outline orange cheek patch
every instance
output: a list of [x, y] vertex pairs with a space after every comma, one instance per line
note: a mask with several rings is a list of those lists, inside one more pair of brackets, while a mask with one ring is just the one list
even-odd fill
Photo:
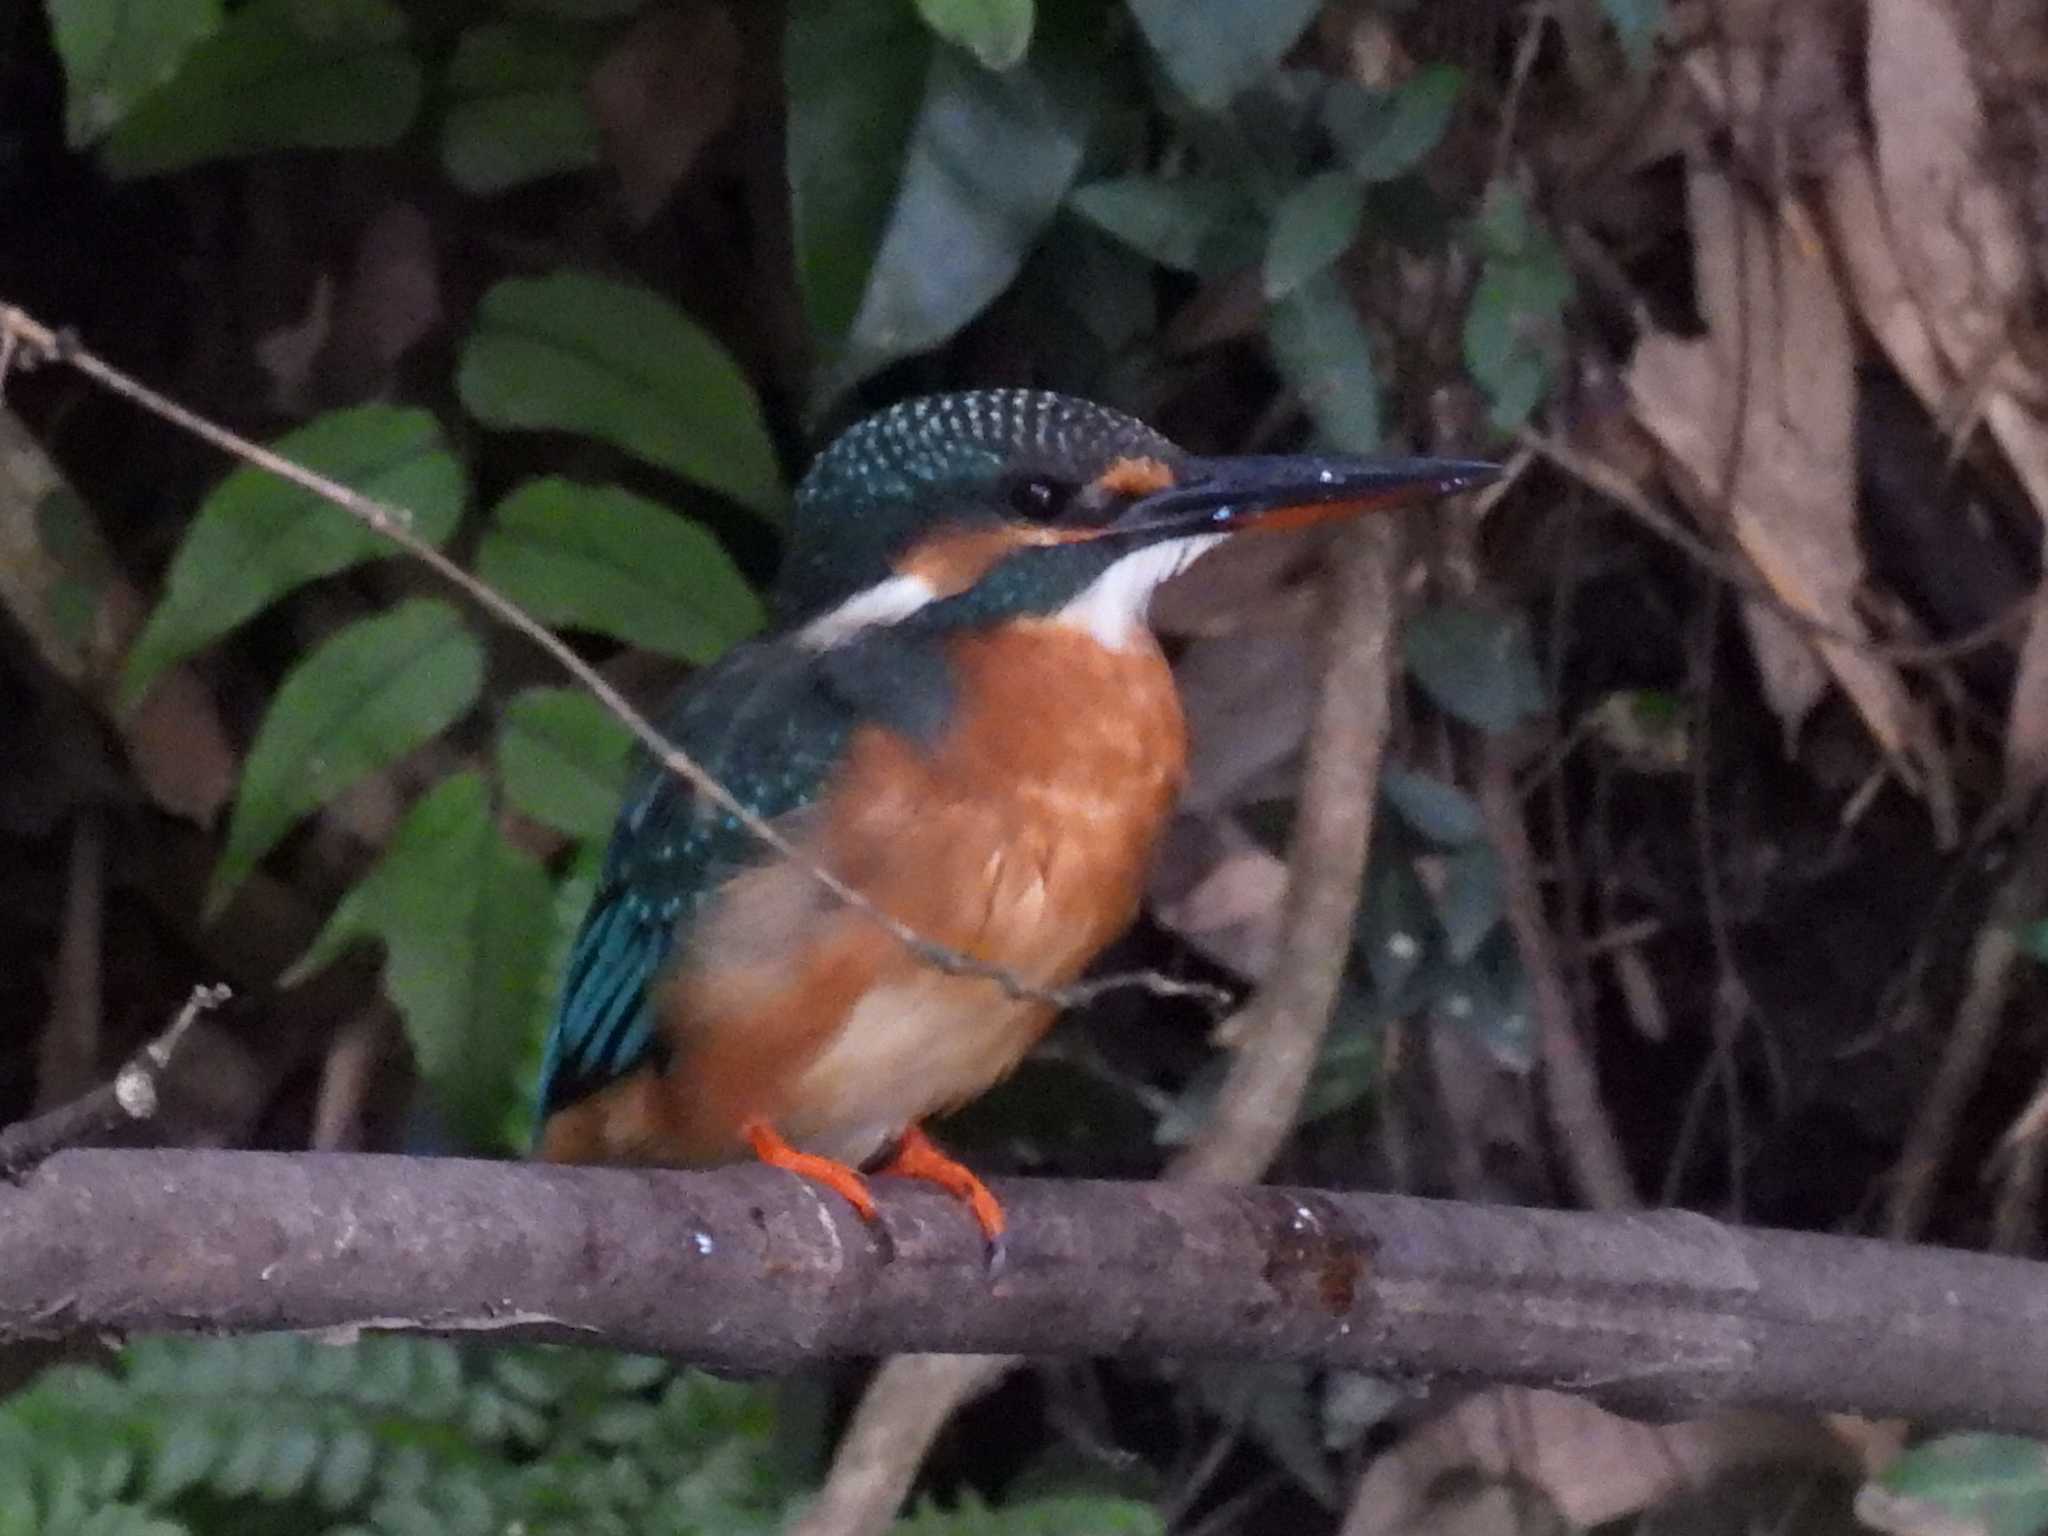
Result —
[[1162, 460], [1149, 457], [1128, 457], [1115, 460], [1094, 482], [1097, 488], [1111, 495], [1134, 499], [1172, 487], [1177, 482], [1172, 469]]
[[896, 566], [898, 573], [925, 581], [938, 597], [951, 597], [969, 589], [1007, 555], [1019, 549], [1086, 541], [1100, 536], [1103, 530], [1090, 528], [1073, 529], [1008, 525], [980, 529], [944, 531], [915, 546]]
[[1006, 554], [1031, 541], [1017, 530], [1005, 527], [942, 532], [914, 547], [897, 567], [901, 574], [925, 581], [939, 597], [950, 597], [969, 589]]

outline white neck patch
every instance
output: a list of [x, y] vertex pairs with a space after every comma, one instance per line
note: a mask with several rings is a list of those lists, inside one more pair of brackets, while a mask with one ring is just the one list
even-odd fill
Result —
[[859, 632], [870, 627], [898, 622], [935, 600], [937, 593], [930, 583], [920, 576], [897, 574], [860, 593], [810, 622], [797, 634], [798, 643], [812, 651], [825, 651], [846, 641]]
[[1228, 536], [1219, 533], [1192, 535], [1147, 545], [1120, 558], [1058, 612], [1058, 622], [1086, 631], [1101, 644], [1113, 650], [1127, 649], [1142, 628], [1155, 589]]

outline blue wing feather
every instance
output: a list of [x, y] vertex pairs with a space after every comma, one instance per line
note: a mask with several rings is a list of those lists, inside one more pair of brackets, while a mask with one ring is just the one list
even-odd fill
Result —
[[[595, 897], [571, 950], [544, 1059], [541, 1083], [541, 1119], [637, 1069], [655, 1054], [659, 1043], [651, 1002], [653, 986], [687, 940], [690, 924], [726, 880], [760, 854], [760, 845], [731, 815], [703, 802], [686, 783], [646, 758], [637, 771], [616, 822]], [[856, 721], [810, 654], [784, 641], [740, 647], [692, 680], [660, 720], [664, 734], [768, 820], [784, 815], [814, 798]]]

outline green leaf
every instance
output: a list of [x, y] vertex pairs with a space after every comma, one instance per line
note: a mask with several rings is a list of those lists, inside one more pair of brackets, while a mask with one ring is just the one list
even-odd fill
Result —
[[222, 24], [221, 0], [46, 0], [52, 39], [66, 75], [66, 135], [71, 148], [80, 148], [105, 135], [142, 97], [171, 78], [192, 48]]
[[1433, 842], [1447, 846], [1459, 846], [1476, 842], [1485, 832], [1478, 805], [1457, 786], [1412, 770], [1390, 767], [1383, 772], [1381, 787], [1387, 801], [1410, 827]]
[[1194, 1365], [1191, 1384], [1203, 1406], [1225, 1424], [1243, 1428], [1292, 1479], [1327, 1507], [1336, 1508], [1339, 1495], [1323, 1451], [1308, 1367], [1298, 1362], [1217, 1362]]
[[2034, 1536], [2048, 1529], [2048, 1447], [2037, 1441], [2006, 1435], [1963, 1433], [1938, 1437], [1910, 1450], [1858, 1493], [1856, 1516], [1879, 1530], [1910, 1536], [1933, 1532], [1966, 1536]]
[[1406, 1409], [1411, 1389], [1398, 1379], [1359, 1371], [1332, 1371], [1325, 1374], [1321, 1411], [1323, 1444], [1332, 1452], [1345, 1451], [1358, 1444], [1367, 1431], [1387, 1422]]
[[1005, 71], [1021, 61], [1028, 50], [1035, 19], [1035, 0], [916, 0], [916, 8], [926, 23], [939, 37], [971, 53], [985, 68]]
[[1268, 311], [1267, 334], [1277, 368], [1302, 400], [1324, 441], [1345, 452], [1370, 453], [1380, 445], [1379, 386], [1373, 366], [1370, 339], [1345, 288], [1335, 275], [1327, 271], [1303, 283]]
[[1485, 257], [1461, 338], [1466, 366], [1490, 397], [1492, 423], [1506, 431], [1520, 425], [1548, 389], [1562, 350], [1563, 311], [1572, 294], [1572, 280], [1564, 255], [1548, 231], [1533, 220], [1520, 193], [1503, 182], [1491, 189], [1474, 230]]
[[272, 1441], [258, 1487], [259, 1495], [267, 1501], [278, 1502], [291, 1498], [304, 1488], [314, 1472], [324, 1449], [323, 1438], [307, 1425], [281, 1426]]
[[647, 288], [564, 271], [547, 277], [507, 279], [486, 293], [460, 363], [457, 387], [467, 408], [490, 427], [582, 432], [724, 494], [770, 518], [781, 515], [786, 497], [776, 458], [753, 389], [723, 347], [689, 317]]
[[632, 736], [599, 701], [583, 690], [572, 688], [531, 688], [514, 697], [503, 712], [497, 760], [501, 786], [511, 804], [527, 815], [572, 837], [596, 839], [608, 833], [622, 801], [629, 772]]
[[1432, 927], [1428, 894], [1406, 858], [1388, 857], [1373, 860], [1355, 926], [1357, 941], [1378, 996], [1383, 1002], [1393, 1003], [1429, 956]]
[[1324, 120], [1352, 174], [1367, 182], [1389, 181], [1413, 169], [1443, 139], [1463, 83], [1462, 71], [1447, 65], [1431, 65], [1418, 71], [1393, 92], [1375, 92], [1345, 81], [1331, 91], [1324, 109]]
[[1243, 91], [1266, 77], [1298, 40], [1319, 7], [1318, 0], [1130, 0], [1131, 10], [1169, 77], [1199, 108], [1219, 112]]
[[1488, 186], [1473, 226], [1474, 236], [1483, 254], [1489, 257], [1519, 257], [1527, 254], [1538, 232], [1524, 195], [1511, 181], [1497, 180]]
[[386, 948], [386, 988], [401, 1013], [417, 1064], [453, 1128], [469, 1145], [498, 1146], [517, 1087], [547, 945], [551, 903], [548, 879], [536, 860], [504, 841], [493, 816], [483, 778], [466, 772], [447, 779], [421, 800], [405, 818], [376, 867], [345, 896], [314, 943], [282, 980], [288, 987], [326, 965], [357, 939], [375, 939]]
[[1528, 1073], [1534, 1066], [1534, 1039], [1526, 975], [1520, 962], [1519, 954], [1503, 930], [1495, 928], [1468, 962], [1443, 967], [1429, 975], [1426, 996], [1417, 1000], [1417, 1005], [1430, 1007], [1478, 1041], [1500, 1065], [1517, 1073]]
[[198, 1485], [206, 1478], [222, 1449], [220, 1433], [215, 1426], [199, 1418], [186, 1418], [169, 1427], [168, 1433], [156, 1448], [144, 1482], [147, 1495], [154, 1502], [165, 1502]]
[[2035, 959], [2048, 961], [2048, 920], [2042, 920], [2027, 925], [2016, 931], [2015, 938], [2020, 948]]
[[824, 349], [836, 349], [853, 324], [896, 196], [903, 159], [923, 96], [935, 43], [908, 6], [871, 0], [793, 0], [784, 32], [787, 153], [797, 274], [811, 333]]
[[1283, 299], [1310, 279], [1326, 271], [1354, 240], [1363, 214], [1363, 188], [1346, 172], [1329, 172], [1311, 178], [1294, 187], [1276, 211], [1269, 233], [1264, 265], [1264, 292], [1269, 301]]
[[104, 143], [105, 166], [116, 177], [152, 175], [223, 158], [300, 148], [365, 148], [393, 144], [412, 123], [422, 92], [422, 71], [408, 44], [406, 18], [391, 0], [253, 0], [190, 50], [174, 76], [135, 105]]
[[1489, 844], [1477, 843], [1454, 851], [1444, 859], [1444, 881], [1436, 896], [1437, 915], [1450, 959], [1461, 964], [1471, 960], [1500, 923], [1505, 908], [1498, 857]]
[[590, 487], [558, 477], [527, 482], [501, 501], [476, 559], [479, 575], [549, 624], [591, 630], [661, 653], [703, 663], [760, 627], [763, 617], [760, 602], [718, 542], [697, 523], [618, 487]]
[[1541, 400], [1555, 372], [1562, 308], [1572, 292], [1569, 274], [1559, 253], [1555, 259], [1488, 260], [1472, 297], [1463, 334], [1463, 352], [1467, 368], [1490, 397], [1490, 420], [1503, 431], [1518, 427]]
[[1375, 1091], [1384, 1076], [1382, 1030], [1372, 1015], [1372, 998], [1363, 984], [1347, 978], [1340, 989], [1336, 1012], [1307, 1085], [1297, 1119], [1303, 1125], [1353, 1107]]
[[269, 1450], [272, 1431], [270, 1424], [245, 1422], [230, 1445], [224, 1458], [213, 1474], [210, 1491], [233, 1498], [240, 1498], [253, 1493], [262, 1474]]
[[1079, 167], [1094, 116], [1103, 67], [1099, 12], [1082, 0], [1060, 0], [1042, 12], [1038, 44], [1028, 62], [1000, 75], [981, 68], [956, 49], [937, 49], [907, 150], [897, 191], [854, 319], [820, 393], [831, 397], [888, 363], [948, 340], [1010, 284], [1039, 234], [1057, 211]]
[[224, 848], [209, 887], [206, 911], [214, 916], [255, 865], [299, 819], [427, 741], [467, 711], [477, 699], [483, 672], [483, 649], [454, 607], [424, 598], [348, 626], [327, 638], [286, 676], [251, 745]]
[[486, 196], [532, 180], [597, 165], [601, 149], [597, 128], [585, 102], [584, 81], [590, 61], [588, 48], [560, 29], [533, 25], [485, 24], [468, 29], [459, 40], [446, 78], [451, 99], [442, 128], [441, 159], [451, 179], [468, 192]]
[[1123, 243], [1167, 267], [1190, 272], [1197, 271], [1205, 245], [1224, 223], [1247, 212], [1250, 205], [1242, 189], [1233, 183], [1184, 176], [1172, 178], [1134, 175], [1094, 182], [1075, 190], [1068, 202], [1075, 211]]
[[1665, 0], [1600, 0], [1601, 9], [1613, 30], [1632, 68], [1641, 71], [1651, 62], [1657, 37], [1664, 27], [1667, 15]]
[[376, 1443], [363, 1429], [352, 1427], [339, 1432], [330, 1444], [316, 1473], [312, 1494], [327, 1510], [338, 1511], [356, 1503], [367, 1492], [376, 1463]]
[[[133, 706], [163, 669], [207, 646], [303, 583], [397, 552], [392, 545], [345, 512], [262, 469], [236, 469], [201, 505], [168, 572], [164, 594], [127, 658], [118, 696], [122, 708]], [[425, 412], [373, 404], [330, 413], [270, 444], [278, 454], [409, 514], [413, 533], [438, 547], [454, 532], [467, 492], [463, 471], [445, 447], [435, 418]]]
[[1503, 731], [1545, 708], [1547, 700], [1526, 620], [1519, 612], [1505, 612], [1445, 602], [1423, 610], [1411, 618], [1403, 631], [1405, 661], [1416, 681], [1443, 710], [1466, 723], [1491, 732]]
[[1079, 217], [1060, 217], [1048, 231], [1012, 294], [1019, 320], [1045, 346], [1066, 354], [1089, 373], [1109, 365], [1112, 359], [1156, 331], [1159, 317], [1152, 261]]
[[1579, 726], [1589, 731], [1593, 739], [1614, 754], [1628, 771], [1649, 774], [1688, 772], [1698, 740], [1693, 703], [1678, 693], [1661, 689], [1620, 689], [1606, 695], [1580, 716]]

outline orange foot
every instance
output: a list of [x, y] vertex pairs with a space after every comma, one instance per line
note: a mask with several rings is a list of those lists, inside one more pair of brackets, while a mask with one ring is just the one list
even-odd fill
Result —
[[761, 1162], [793, 1172], [841, 1195], [868, 1224], [879, 1223], [879, 1211], [863, 1177], [857, 1170], [841, 1162], [794, 1148], [763, 1118], [750, 1117], [741, 1124], [741, 1133], [756, 1156]]
[[991, 1270], [1001, 1269], [1005, 1254], [1006, 1215], [998, 1200], [975, 1173], [940, 1150], [915, 1123], [904, 1131], [891, 1158], [877, 1171], [917, 1179], [937, 1185], [966, 1203], [986, 1238], [988, 1263]]

